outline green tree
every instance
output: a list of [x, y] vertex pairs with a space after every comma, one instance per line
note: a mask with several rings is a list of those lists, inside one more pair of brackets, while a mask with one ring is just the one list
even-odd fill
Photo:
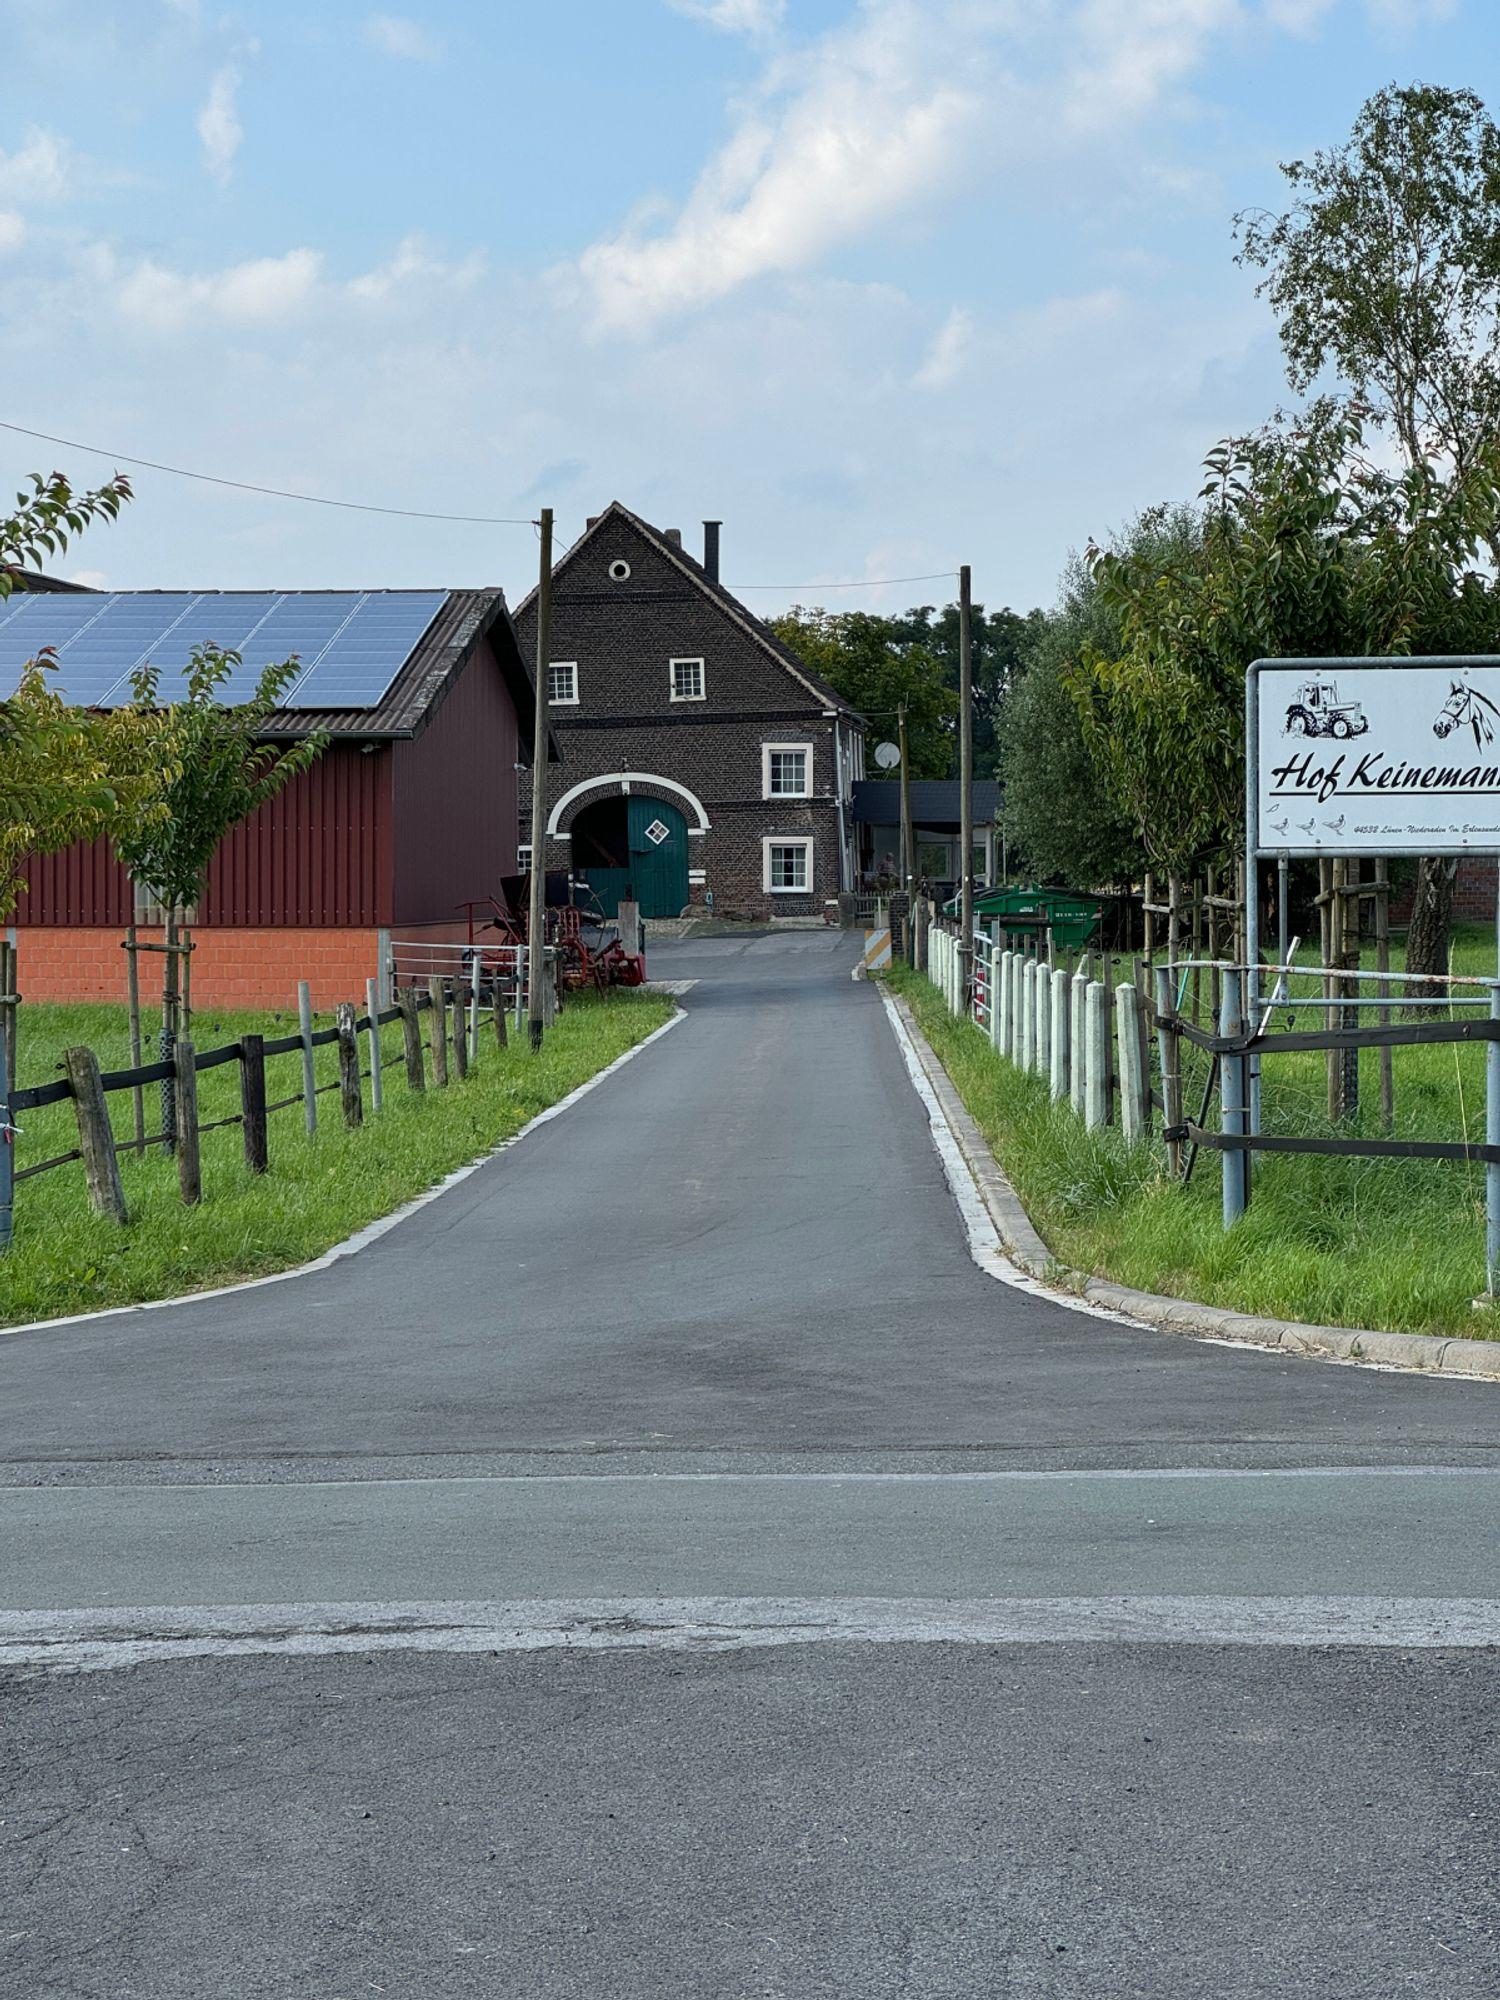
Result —
[[897, 709], [906, 703], [912, 776], [941, 778], [950, 774], [953, 718], [957, 715], [957, 697], [946, 684], [942, 663], [926, 645], [899, 639], [892, 620], [865, 612], [835, 612], [798, 606], [770, 622], [774, 634], [846, 700], [870, 719], [876, 736], [895, 736]]
[[[1281, 167], [1295, 198], [1285, 213], [1247, 212], [1235, 218], [1240, 262], [1267, 272], [1258, 289], [1276, 312], [1290, 382], [1304, 392], [1331, 369], [1396, 441], [1409, 469], [1436, 463], [1459, 480], [1488, 457], [1500, 432], [1500, 132], [1473, 91], [1416, 84], [1387, 87], [1366, 101], [1343, 145]], [[1408, 965], [1436, 973], [1446, 964], [1454, 863], [1428, 858], [1419, 864]], [[1484, 538], [1492, 561], [1500, 564], [1500, 530], [1491, 527]]]
[[[114, 849], [136, 883], [149, 889], [166, 909], [166, 943], [177, 944], [180, 913], [198, 900], [210, 861], [223, 837], [316, 760], [329, 739], [317, 734], [286, 746], [266, 740], [266, 724], [300, 665], [295, 659], [263, 669], [248, 700], [231, 706], [220, 701], [220, 689], [240, 663], [238, 654], [209, 645], [193, 649], [183, 698], [163, 708], [158, 670], [148, 664], [134, 675], [132, 714], [159, 717], [168, 771], [161, 793], [161, 811], [142, 823], [123, 822], [112, 829]], [[178, 1032], [178, 956], [169, 950], [164, 959], [163, 1030], [169, 1038]]]
[[[1040, 609], [1021, 614], [1007, 607], [987, 615], [982, 605], [971, 606], [971, 670], [973, 689], [973, 755], [976, 774], [993, 774], [999, 761], [1001, 717], [1008, 694], [1019, 684], [1047, 622]], [[960, 685], [960, 611], [956, 602], [943, 607], [919, 606], [890, 621], [892, 643], [901, 648], [915, 648], [939, 661], [944, 682], [953, 695], [952, 719], [949, 725], [950, 761], [942, 775], [956, 775], [958, 693]]]
[[1490, 651], [1500, 642], [1500, 593], [1479, 560], [1500, 525], [1500, 453], [1492, 448], [1451, 478], [1422, 463], [1393, 475], [1371, 468], [1358, 420], [1325, 407], [1307, 428], [1223, 443], [1209, 456], [1201, 537], [1173, 555], [1154, 550], [1090, 551], [1091, 568], [1101, 599], [1120, 621], [1116, 645], [1087, 644], [1066, 681], [1080, 707], [1085, 740], [1115, 804], [1138, 828], [1155, 867], [1181, 873], [1233, 854], [1240, 840], [1244, 763], [1243, 704], [1245, 667], [1256, 658]]
[[[1131, 817], [1119, 807], [1085, 738], [1082, 715], [1068, 683], [1086, 648], [1108, 654], [1120, 646], [1120, 616], [1105, 600], [1087, 562], [1075, 556], [1064, 572], [1057, 607], [1049, 614], [1037, 614], [1024, 669], [1012, 678], [999, 718], [998, 773], [1003, 795], [1002, 816], [1012, 866], [1037, 877], [1082, 889], [1132, 881], [1144, 866], [1141, 838]], [[1163, 560], [1189, 547], [1196, 533], [1196, 519], [1188, 509], [1144, 515], [1113, 539], [1116, 550], [1155, 551]]]

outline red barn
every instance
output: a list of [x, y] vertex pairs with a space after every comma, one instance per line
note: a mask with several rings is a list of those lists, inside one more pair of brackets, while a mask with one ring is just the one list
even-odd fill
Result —
[[[83, 706], [106, 707], [129, 698], [129, 675], [147, 659], [160, 670], [162, 697], [172, 699], [193, 646], [207, 641], [240, 652], [244, 663], [223, 698], [242, 698], [265, 662], [297, 657], [300, 671], [266, 733], [279, 741], [324, 731], [333, 739], [320, 759], [220, 844], [194, 919], [193, 1005], [289, 1006], [306, 977], [317, 1008], [363, 997], [365, 980], [381, 971], [391, 939], [463, 939], [463, 903], [497, 894], [501, 878], [516, 872], [519, 768], [532, 758], [533, 692], [501, 591], [459, 591], [35, 593], [21, 590], [0, 604], [0, 694], [45, 645], [56, 651], [58, 689]], [[124, 928], [160, 916], [137, 892], [106, 842], [98, 841], [32, 860], [16, 917], [21, 989], [29, 1000], [118, 1000], [125, 993]]]

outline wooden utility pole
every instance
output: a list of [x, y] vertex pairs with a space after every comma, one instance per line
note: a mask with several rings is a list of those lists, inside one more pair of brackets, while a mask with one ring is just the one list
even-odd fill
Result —
[[903, 889], [908, 899], [908, 924], [910, 920], [910, 904], [915, 891], [915, 860], [912, 835], [909, 757], [906, 704], [903, 700], [898, 711], [898, 736], [900, 755], [900, 801], [901, 879]]
[[531, 822], [531, 863], [528, 936], [529, 1043], [533, 1051], [540, 1048], [543, 1036], [545, 963], [544, 954], [546, 827], [547, 705], [552, 597], [552, 556], [553, 516], [550, 507], [540, 510], [540, 564], [537, 614]]
[[967, 1012], [971, 981], [973, 921], [972, 816], [972, 781], [973, 775], [972, 714], [971, 578], [968, 564], [959, 571], [960, 649], [960, 909], [963, 998]]

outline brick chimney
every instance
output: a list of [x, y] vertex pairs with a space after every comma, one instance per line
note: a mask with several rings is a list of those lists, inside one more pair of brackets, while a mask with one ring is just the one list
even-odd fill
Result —
[[704, 546], [703, 567], [708, 577], [715, 582], [719, 582], [720, 558], [720, 534], [722, 522], [718, 520], [705, 520], [704, 525]]
[[681, 530], [677, 528], [668, 528], [663, 531], [664, 539], [679, 549], [682, 545], [682, 539]]

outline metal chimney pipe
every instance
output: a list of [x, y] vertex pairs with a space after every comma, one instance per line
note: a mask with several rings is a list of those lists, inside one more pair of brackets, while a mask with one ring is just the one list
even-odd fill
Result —
[[705, 520], [704, 525], [704, 548], [703, 567], [710, 580], [719, 582], [720, 552], [720, 533], [722, 522], [718, 520]]

